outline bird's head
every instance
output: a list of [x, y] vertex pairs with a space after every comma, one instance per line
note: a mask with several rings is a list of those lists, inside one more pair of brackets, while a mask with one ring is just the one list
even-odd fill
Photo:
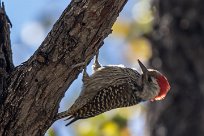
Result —
[[141, 82], [143, 86], [143, 90], [139, 96], [145, 100], [149, 100], [153, 101], [156, 100], [160, 100], [164, 99], [166, 95], [170, 89], [170, 86], [168, 81], [166, 77], [159, 72], [159, 71], [151, 69], [147, 69], [138, 59], [138, 62], [141, 68], [143, 73], [142, 76]]

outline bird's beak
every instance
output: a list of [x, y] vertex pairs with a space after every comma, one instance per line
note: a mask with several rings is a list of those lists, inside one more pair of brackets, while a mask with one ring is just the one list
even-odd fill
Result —
[[144, 66], [140, 60], [138, 60], [138, 62], [142, 70], [143, 74], [145, 74], [145, 76], [148, 72], [147, 68]]

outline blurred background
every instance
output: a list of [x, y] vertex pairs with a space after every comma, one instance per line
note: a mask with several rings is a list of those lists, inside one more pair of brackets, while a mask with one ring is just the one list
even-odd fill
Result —
[[[45, 135], [50, 136], [203, 136], [204, 134], [204, 59], [204, 10], [202, 6], [204, 3], [202, 0], [179, 0], [181, 1], [173, 0], [169, 1], [155, 0], [129, 0], [117, 20], [113, 27], [113, 33], [106, 38], [104, 46], [100, 50], [99, 60], [102, 65], [115, 64], [123, 64], [127, 67], [133, 67], [138, 69], [137, 58], [150, 67], [156, 68], [166, 75], [170, 82], [171, 90], [165, 100], [157, 102], [147, 102], [128, 108], [118, 109], [110, 111], [91, 119], [80, 120], [66, 128], [65, 125], [67, 123], [62, 120], [55, 122]], [[63, 11], [71, 1], [69, 0], [17, 0], [13, 1], [9, 0], [4, 0], [7, 13], [13, 25], [11, 32], [11, 39], [14, 63], [16, 66], [27, 60], [39, 46]], [[81, 90], [82, 83], [80, 74], [77, 80], [76, 79], [67, 92], [61, 103], [59, 112], [68, 109], [78, 96]], [[92, 73], [91, 67], [92, 63], [88, 67], [88, 74]]]

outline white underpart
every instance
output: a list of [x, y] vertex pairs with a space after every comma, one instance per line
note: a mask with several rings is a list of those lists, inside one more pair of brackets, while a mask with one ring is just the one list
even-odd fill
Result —
[[158, 84], [156, 79], [154, 77], [150, 77], [152, 78], [152, 82], [146, 82], [144, 85], [143, 91], [138, 94], [143, 100], [151, 100], [155, 98], [157, 95], [158, 97], [159, 91], [160, 93], [160, 88]]

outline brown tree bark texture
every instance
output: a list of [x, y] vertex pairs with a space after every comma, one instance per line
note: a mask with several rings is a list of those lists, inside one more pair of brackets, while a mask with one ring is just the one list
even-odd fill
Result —
[[82, 70], [83, 66], [80, 68], [73, 68], [74, 65], [82, 62], [89, 61], [99, 49], [102, 45], [104, 38], [108, 36], [111, 32], [111, 28], [117, 17], [127, 1], [128, 0], [73, 0], [65, 10], [50, 32], [36, 52], [32, 55], [30, 59], [25, 62], [21, 65], [15, 68], [13, 72], [9, 76], [7, 83], [8, 85], [6, 98], [0, 108], [0, 136], [37, 136], [44, 135], [46, 131], [51, 125], [53, 122], [53, 118], [57, 113], [60, 101], [71, 84]]
[[154, 31], [151, 36], [153, 52], [153, 58], [151, 61], [152, 65], [157, 68], [161, 64], [161, 68], [168, 78], [172, 88], [164, 101], [152, 103], [150, 104], [149, 120], [151, 133], [149, 134], [152, 136], [204, 136], [204, 110], [203, 106], [204, 102], [204, 31], [204, 1], [200, 0], [193, 1], [191, 0], [171, 0], [167, 1], [161, 0], [156, 0], [155, 3], [159, 13], [158, 15], [159, 19], [156, 23]]

